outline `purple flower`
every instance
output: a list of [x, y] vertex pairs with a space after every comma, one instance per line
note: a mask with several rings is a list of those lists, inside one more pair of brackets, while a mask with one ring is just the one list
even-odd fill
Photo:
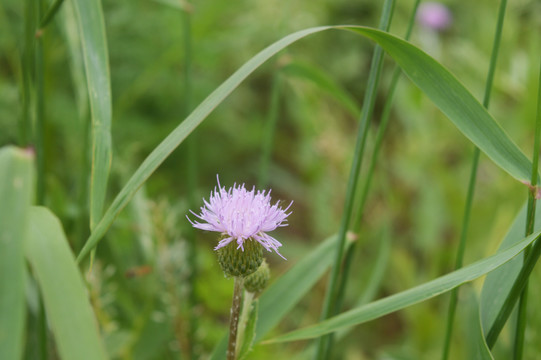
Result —
[[440, 3], [436, 2], [425, 2], [420, 5], [416, 16], [416, 20], [424, 27], [436, 30], [443, 30], [447, 28], [451, 25], [452, 19], [452, 15], [449, 9], [444, 5]]
[[204, 204], [199, 215], [190, 210], [190, 212], [204, 222], [193, 221], [186, 217], [195, 228], [223, 233], [223, 237], [215, 248], [216, 250], [225, 246], [235, 240], [239, 248], [244, 251], [243, 242], [254, 240], [258, 242], [269, 251], [273, 250], [280, 256], [285, 259], [277, 250], [282, 244], [266, 233], [280, 227], [287, 226], [286, 219], [292, 212], [286, 213], [292, 202], [284, 210], [279, 206], [279, 202], [271, 205], [270, 189], [267, 193], [258, 189], [256, 193], [255, 187], [250, 191], [246, 190], [245, 186], [234, 186], [228, 190], [221, 186], [217, 175], [218, 188], [211, 192], [208, 203], [204, 198]]

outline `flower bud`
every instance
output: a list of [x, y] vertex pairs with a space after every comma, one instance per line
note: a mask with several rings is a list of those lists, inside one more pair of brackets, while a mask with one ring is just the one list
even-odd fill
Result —
[[257, 270], [253, 273], [248, 276], [244, 279], [244, 286], [246, 291], [257, 294], [263, 291], [266, 287], [269, 281], [270, 277], [270, 269], [265, 259], [263, 261]]
[[263, 260], [263, 246], [258, 242], [252, 239], [248, 239], [243, 242], [243, 249], [236, 247], [238, 246], [236, 242], [232, 242], [223, 247], [217, 249], [218, 261], [226, 276], [245, 277], [255, 272], [261, 264]]

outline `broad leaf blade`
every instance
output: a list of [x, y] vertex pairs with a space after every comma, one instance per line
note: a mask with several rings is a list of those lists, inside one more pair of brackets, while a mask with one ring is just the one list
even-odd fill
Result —
[[357, 325], [369, 321], [429, 299], [447, 292], [463, 284], [476, 279], [504, 264], [516, 256], [541, 235], [540, 231], [526, 238], [508, 249], [463, 268], [418, 286], [343, 313], [320, 323], [288, 333], [268, 341], [268, 343], [283, 342], [314, 338], [341, 329]]
[[33, 153], [12, 147], [7, 147], [0, 150], [0, 287], [0, 359], [20, 359], [22, 353], [25, 312], [25, 277], [24, 244], [27, 232], [28, 215], [33, 195]]
[[30, 228], [25, 252], [41, 291], [48, 320], [52, 329], [60, 355], [62, 359], [96, 360], [107, 359], [92, 308], [87, 295], [87, 291], [59, 221], [48, 209], [41, 207], [33, 207], [30, 212]]
[[105, 25], [100, 0], [73, 0], [82, 46], [92, 119], [92, 167], [90, 191], [90, 226], [92, 230], [102, 216], [106, 194], [107, 184], [112, 155], [111, 140], [111, 128], [112, 110], [110, 80]]

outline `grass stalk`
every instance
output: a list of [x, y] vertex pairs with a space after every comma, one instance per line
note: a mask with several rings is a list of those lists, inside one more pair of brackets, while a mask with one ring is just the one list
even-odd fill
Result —
[[39, 17], [41, 20], [39, 26], [40, 30], [44, 29], [47, 26], [57, 13], [64, 0], [55, 0], [54, 2], [49, 8], [43, 17]]
[[[31, 25], [27, 30], [28, 44], [31, 47], [32, 61], [34, 72], [34, 82], [33, 86], [35, 103], [34, 104], [35, 123], [33, 133], [33, 141], [36, 153], [36, 203], [39, 205], [44, 205], [45, 199], [45, 177], [44, 124], [45, 101], [44, 98], [44, 48], [43, 39], [40, 33], [35, 31], [38, 19], [41, 17], [44, 10], [45, 4], [43, 0], [38, 0], [34, 6], [34, 12], [26, 15], [32, 16]], [[48, 359], [48, 337], [47, 318], [42, 295], [39, 300], [37, 328], [38, 334], [38, 348], [40, 359]], [[31, 79], [28, 83], [32, 83]]]
[[262, 189], [268, 185], [268, 177], [271, 159], [271, 156], [275, 133], [278, 120], [278, 116], [280, 101], [281, 78], [279, 73], [275, 73], [272, 80], [270, 105], [267, 120], [264, 129], [262, 143], [262, 152], [260, 164], [260, 169], [258, 179], [258, 188]]
[[[376, 46], [374, 52], [362, 109], [360, 123], [354, 153], [354, 157], [349, 176], [345, 199], [344, 210], [338, 236], [335, 259], [332, 267], [330, 279], [325, 296], [322, 314], [321, 313], [320, 320], [324, 320], [333, 315], [336, 311], [336, 303], [339, 287], [339, 278], [343, 257], [343, 250], [347, 231], [350, 225], [350, 221], [352, 216], [355, 194], [364, 154], [364, 150], [371, 117], [375, 102], [378, 85], [382, 67], [383, 51], [380, 46]], [[329, 357], [332, 349], [332, 334], [319, 337], [316, 353], [316, 359], [323, 359]], [[395, 4], [395, 0], [386, 0], [384, 4], [381, 18], [379, 28], [386, 31], [389, 29]]]
[[[191, 16], [191, 6], [183, 7], [182, 14], [182, 31], [183, 41], [184, 63], [183, 75], [184, 79], [184, 117], [188, 116], [192, 110], [193, 95], [192, 94], [192, 58], [193, 46]], [[187, 144], [187, 154], [186, 165], [188, 198], [189, 208], [196, 208], [197, 178], [198, 167], [197, 166], [197, 132], [191, 134], [186, 140]], [[190, 269], [188, 292], [188, 309], [194, 309], [197, 305], [196, 283], [197, 273], [197, 259], [196, 236], [194, 229], [190, 225], [186, 234], [187, 238], [187, 253], [188, 265]], [[189, 347], [188, 352], [190, 358], [197, 360], [198, 356], [195, 351], [197, 323], [197, 317], [194, 311], [188, 311], [188, 331], [187, 335]]]
[[36, 2], [31, 0], [26, 0], [24, 3], [24, 45], [21, 59], [22, 79], [22, 116], [19, 125], [19, 144], [22, 148], [30, 145], [32, 136], [32, 99], [31, 95], [32, 89], [33, 67], [34, 58], [35, 24]]
[[[371, 159], [365, 182], [364, 182], [357, 213], [353, 227], [353, 231], [355, 234], [359, 233], [362, 222], [362, 216], [364, 208], [372, 182], [373, 177], [380, 150], [390, 117], [394, 96], [398, 81], [402, 72], [400, 68], [396, 66], [392, 76], [387, 97], [382, 114], [380, 125], [378, 129]], [[348, 278], [354, 258], [353, 254], [356, 252], [357, 242], [354, 242], [347, 251], [344, 257], [344, 264], [336, 301], [335, 313], [339, 312], [342, 306]], [[420, 0], [416, 0], [409, 20], [405, 38], [408, 41], [411, 35], [415, 21], [415, 17]], [[333, 341], [333, 335], [331, 335], [331, 345]], [[374, 284], [371, 280], [370, 284]]]
[[[527, 287], [528, 280], [531, 273], [541, 254], [541, 242], [538, 238], [534, 244], [527, 248], [524, 253], [524, 262], [520, 272], [504, 303], [500, 309], [492, 326], [489, 330], [486, 337], [487, 345], [492, 348], [519, 298], [528, 296], [524, 291]], [[528, 204], [527, 221], [526, 232], [533, 231], [535, 219], [535, 199], [537, 192], [537, 179], [541, 132], [541, 60], [540, 62], [537, 107], [534, 146], [534, 154], [532, 164], [532, 168], [530, 192]], [[516, 327], [514, 348], [513, 352], [515, 359], [519, 356], [522, 357], [526, 315], [526, 310], [527, 300], [524, 301], [522, 310], [519, 302], [519, 316]]]
[[[538, 105], [536, 118], [532, 167], [532, 171], [528, 201], [527, 217], [526, 230], [525, 235], [527, 236], [533, 233], [535, 224], [536, 200], [536, 193], [538, 174], [538, 165], [541, 139], [541, 62], [540, 60], [539, 83], [537, 105]], [[526, 326], [527, 316], [528, 290], [528, 284], [527, 280], [525, 286], [520, 296], [517, 321], [515, 331], [515, 335], [513, 353], [515, 360], [523, 359], [525, 330]], [[528, 256], [532, 246], [531, 245], [524, 251], [524, 258], [525, 260]]]
[[[455, 270], [462, 268], [467, 236], [470, 221], [472, 204], [475, 190], [480, 152], [479, 148], [475, 147], [472, 162], [469, 182], [462, 223], [461, 233], [455, 261]], [[502, 0], [499, 7], [498, 16], [492, 50], [486, 82], [483, 102], [483, 106], [488, 109], [489, 105], [496, 65], [500, 46], [504, 20], [505, 16], [507, 0]], [[459, 288], [454, 288], [451, 293], [446, 324], [446, 330], [442, 355], [442, 360], [447, 360], [449, 356], [451, 340], [453, 331], [454, 320], [458, 298], [458, 294]]]
[[[35, 112], [36, 116], [35, 121], [36, 121], [34, 134], [35, 138], [34, 138], [36, 153], [37, 175], [37, 183], [36, 200], [38, 205], [44, 205], [45, 191], [44, 186], [45, 159], [44, 140], [45, 137], [44, 132], [45, 128], [44, 119], [45, 115], [44, 84], [44, 49], [43, 38], [40, 34], [36, 33], [35, 48], [35, 57], [34, 62], [35, 70], [35, 104], [36, 108]], [[39, 19], [43, 11], [44, 4], [43, 1], [39, 1], [37, 7], [37, 19]]]

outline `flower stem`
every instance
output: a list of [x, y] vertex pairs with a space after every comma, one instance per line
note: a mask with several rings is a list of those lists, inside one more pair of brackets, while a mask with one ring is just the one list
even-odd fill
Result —
[[230, 316], [230, 328], [228, 346], [227, 350], [226, 355], [227, 360], [236, 360], [236, 346], [238, 327], [241, 304], [243, 281], [244, 281], [243, 277], [234, 277], [234, 288], [232, 304]]

